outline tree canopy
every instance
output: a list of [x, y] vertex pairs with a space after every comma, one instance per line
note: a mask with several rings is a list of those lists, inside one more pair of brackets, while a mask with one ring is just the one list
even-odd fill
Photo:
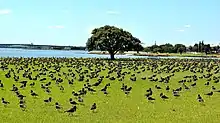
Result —
[[136, 38], [138, 37], [133, 37], [133, 43], [131, 44], [134, 44], [133, 49], [133, 50], [137, 51], [138, 54], [140, 52], [138, 51], [143, 51], [144, 49], [144, 47], [140, 44], [142, 44], [140, 40], [141, 39]]
[[93, 29], [92, 34], [91, 32], [92, 36], [87, 40], [86, 46], [89, 51], [95, 50], [108, 51], [111, 57], [111, 59], [114, 59], [114, 55], [118, 52], [120, 51], [124, 52], [125, 51], [133, 50], [135, 49], [137, 51], [143, 50], [141, 45], [141, 41], [137, 38], [132, 36], [132, 34], [131, 33], [120, 28], [118, 28], [114, 26], [105, 25], [105, 26]]

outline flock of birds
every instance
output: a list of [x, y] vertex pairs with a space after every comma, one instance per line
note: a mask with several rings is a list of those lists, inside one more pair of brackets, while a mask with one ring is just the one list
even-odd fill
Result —
[[[108, 89], [114, 81], [121, 83], [121, 91], [128, 96], [132, 91], [132, 86], [128, 86], [125, 81], [138, 82], [138, 80], [156, 83], [155, 87], [147, 88], [144, 96], [148, 101], [153, 102], [157, 99], [153, 97], [154, 92], [153, 88], [157, 90], [162, 90], [164, 89], [157, 84], [160, 83], [165, 84], [170, 83], [170, 79], [175, 76], [176, 73], [183, 72], [190, 72], [190, 74], [179, 79], [178, 84], [181, 85], [177, 88], [173, 88], [168, 85], [167, 84], [165, 89], [167, 92], [171, 92], [173, 96], [177, 98], [181, 96], [181, 92], [189, 90], [192, 88], [196, 87], [199, 79], [206, 79], [204, 86], [211, 86], [211, 91], [204, 94], [197, 94], [197, 101], [201, 103], [206, 102], [201, 95], [206, 95], [210, 97], [215, 93], [220, 92], [215, 86], [220, 80], [220, 62], [217, 60], [213, 60], [167, 59], [130, 59], [118, 61], [113, 61], [96, 59], [54, 58], [0, 58], [0, 87], [1, 88], [0, 93], [2, 104], [6, 107], [12, 103], [5, 99], [1, 92], [6, 90], [12, 92], [18, 97], [20, 110], [26, 111], [27, 107], [25, 97], [31, 96], [35, 99], [41, 96], [33, 89], [38, 85], [49, 95], [51, 94], [51, 85], [55, 85], [59, 88], [60, 92], [64, 92], [66, 88], [71, 87], [77, 82], [82, 82], [84, 83], [80, 90], [71, 92], [73, 97], [69, 99], [70, 108], [65, 110], [64, 111], [60, 103], [55, 101], [54, 108], [59, 111], [63, 111], [72, 114], [77, 111], [77, 106], [81, 105], [85, 105], [83, 99], [87, 94], [88, 92], [94, 94], [99, 91], [105, 95], [109, 95]], [[28, 90], [30, 95], [26, 95], [22, 94], [20, 90], [25, 90], [27, 86], [31, 86], [31, 90]], [[168, 100], [172, 97], [167, 96], [162, 91], [159, 96], [163, 100]], [[90, 107], [91, 112], [96, 112], [97, 108], [97, 104], [94, 102]], [[45, 103], [52, 103], [53, 97], [41, 100]], [[142, 77], [138, 78], [137, 75], [142, 74], [147, 71], [153, 73], [150, 75], [145, 75]], [[108, 81], [102, 89], [98, 90], [97, 87], [104, 83], [103, 80]], [[6, 81], [11, 83], [12, 87], [9, 89], [5, 87]], [[97, 82], [93, 83], [90, 82], [91, 79], [97, 79]], [[107, 71], [106, 75], [101, 75], [102, 71]], [[161, 73], [166, 73], [166, 76], [160, 76]], [[67, 83], [71, 86], [64, 86], [63, 83]], [[201, 73], [200, 77], [197, 73]]]

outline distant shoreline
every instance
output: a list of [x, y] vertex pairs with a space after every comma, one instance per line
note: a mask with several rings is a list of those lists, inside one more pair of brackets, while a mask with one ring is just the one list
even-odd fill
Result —
[[26, 44], [0, 44], [0, 48], [8, 48], [23, 49], [28, 49], [33, 50], [31, 49], [40, 50], [84, 50], [87, 48], [84, 46], [66, 46], [50, 45], [42, 45]]
[[0, 49], [15, 49], [28, 50], [52, 50], [65, 51], [75, 51], [78, 50], [85, 51], [87, 50], [81, 49], [47, 49], [33, 48], [18, 48], [4, 47], [0, 47]]

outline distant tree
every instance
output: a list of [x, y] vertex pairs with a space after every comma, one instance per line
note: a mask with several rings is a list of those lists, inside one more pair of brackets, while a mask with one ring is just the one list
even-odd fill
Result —
[[93, 35], [87, 40], [86, 46], [89, 51], [96, 49], [100, 49], [102, 51], [108, 51], [112, 60], [115, 59], [114, 56], [117, 52], [122, 51], [128, 51], [133, 49], [135, 45], [134, 43], [135, 41], [133, 40], [134, 38], [131, 33], [128, 32], [120, 28], [118, 28], [114, 26], [105, 25], [105, 26], [97, 28], [94, 29], [91, 34]]
[[199, 41], [198, 48], [198, 52], [201, 52], [201, 41]]
[[167, 43], [163, 45], [160, 45], [161, 49], [163, 53], [174, 53], [174, 48], [172, 44]]
[[199, 45], [197, 43], [193, 45], [195, 46], [192, 47], [193, 52], [199, 52]]
[[141, 42], [138, 38], [134, 37], [133, 38], [133, 43], [131, 44], [134, 44], [133, 49], [135, 52], [136, 50], [138, 54], [140, 52], [138, 51], [143, 51], [144, 49], [144, 48], [141, 44]]
[[161, 53], [161, 49], [162, 48], [158, 47], [153, 49], [153, 53]]
[[193, 47], [191, 46], [188, 47], [189, 52], [193, 52]]
[[181, 55], [183, 52], [186, 52], [186, 46], [182, 44], [176, 44], [174, 47], [176, 54], [178, 51]]
[[204, 52], [204, 41], [202, 40], [203, 41], [199, 41], [198, 48], [198, 52]]
[[216, 53], [218, 53], [220, 47], [219, 46], [218, 44], [217, 46], [215, 46], [211, 47], [211, 50]]
[[144, 50], [144, 52], [151, 52], [151, 50], [152, 52], [151, 47], [145, 47]]
[[186, 48], [184, 47], [183, 47], [179, 47], [177, 51], [179, 53], [182, 55], [183, 51], [184, 53]]
[[204, 52], [205, 51], [204, 44], [205, 46], [203, 39], [201, 42], [201, 52]]
[[151, 51], [154, 51], [152, 50], [159, 47], [159, 46], [155, 44], [151, 46]]
[[204, 49], [206, 56], [209, 52], [210, 54], [211, 49], [210, 44], [206, 44], [205, 46], [204, 44]]

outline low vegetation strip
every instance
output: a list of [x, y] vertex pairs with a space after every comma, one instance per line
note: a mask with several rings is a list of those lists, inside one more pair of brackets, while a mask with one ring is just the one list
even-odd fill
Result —
[[[141, 56], [160, 56], [167, 57], [165, 56], [181, 57], [198, 57], [213, 58], [220, 58], [220, 55], [218, 54], [207, 54], [207, 55], [204, 53], [185, 53], [181, 54], [177, 53], [149, 53], [140, 51], [139, 53], [138, 53], [134, 51], [127, 51], [129, 52], [118, 53], [115, 55], [126, 55]], [[110, 54], [106, 51], [91, 51], [87, 53], [92, 54], [107, 55], [108, 55]]]

